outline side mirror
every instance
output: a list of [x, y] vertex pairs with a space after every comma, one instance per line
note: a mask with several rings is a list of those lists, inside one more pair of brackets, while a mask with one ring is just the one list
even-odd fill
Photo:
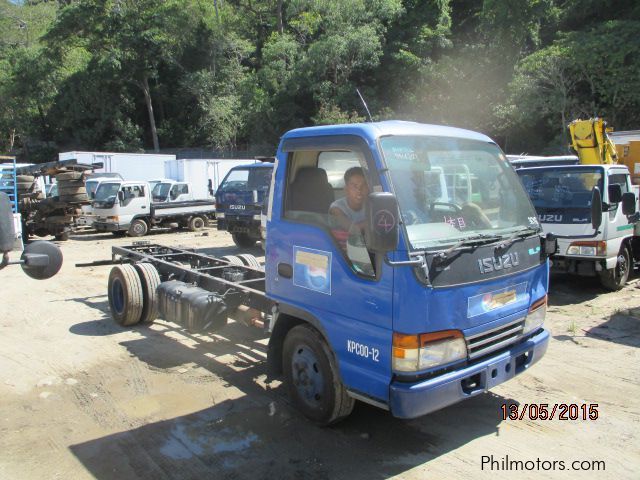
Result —
[[397, 200], [394, 194], [387, 192], [376, 192], [369, 194], [365, 209], [365, 217], [366, 221], [365, 230], [365, 241], [368, 248], [376, 252], [385, 253], [393, 250], [397, 247], [399, 236], [399, 225], [398, 221], [399, 215]]
[[119, 202], [123, 203], [125, 198], [124, 193], [124, 191], [120, 190], [121, 191], [118, 191], [117, 195]]
[[602, 222], [602, 210], [603, 206], [602, 203], [602, 199], [600, 191], [598, 187], [593, 188], [591, 203], [591, 224], [593, 229], [596, 230], [599, 228]]
[[609, 204], [619, 203], [622, 199], [622, 190], [620, 185], [618, 184], [613, 184], [608, 186], [608, 200]]
[[621, 199], [622, 203], [622, 210], [623, 214], [628, 216], [633, 215], [637, 212], [637, 200], [635, 194], [632, 192], [628, 192], [623, 194]]
[[61, 250], [51, 242], [45, 241], [35, 241], [25, 246], [21, 258], [22, 262], [21, 266], [24, 272], [32, 278], [42, 280], [50, 278], [56, 274], [60, 269], [63, 262], [63, 258]]
[[8, 252], [12, 250], [15, 242], [15, 233], [13, 216], [9, 196], [1, 191], [0, 194], [0, 253]]
[[556, 236], [551, 233], [547, 233], [545, 237], [542, 240], [542, 250], [544, 255], [549, 256], [553, 255], [557, 252], [558, 248], [558, 244]]

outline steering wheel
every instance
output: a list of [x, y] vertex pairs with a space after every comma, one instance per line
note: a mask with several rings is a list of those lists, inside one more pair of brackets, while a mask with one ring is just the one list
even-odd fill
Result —
[[462, 212], [462, 208], [456, 204], [455, 203], [445, 202], [432, 202], [430, 206], [430, 213], [433, 217], [435, 210], [435, 206], [437, 205], [449, 207], [454, 213], [460, 213]]
[[406, 225], [412, 225], [420, 223], [425, 223], [421, 221], [422, 214], [421, 216], [418, 210], [412, 209], [411, 209], [404, 211], [402, 216], [403, 220]]

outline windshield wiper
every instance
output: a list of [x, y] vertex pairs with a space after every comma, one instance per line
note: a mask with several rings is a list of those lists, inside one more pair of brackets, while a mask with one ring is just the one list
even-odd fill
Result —
[[529, 236], [533, 233], [538, 233], [540, 229], [536, 229], [532, 227], [524, 227], [514, 232], [507, 238], [502, 241], [496, 245], [495, 250], [502, 250], [506, 249], [512, 245], [516, 240], [524, 238]]
[[478, 234], [461, 239], [449, 248], [445, 250], [434, 252], [434, 260], [441, 261], [448, 259], [451, 254], [457, 251], [472, 249], [480, 245], [491, 243], [501, 240], [501, 235], [483, 234]]

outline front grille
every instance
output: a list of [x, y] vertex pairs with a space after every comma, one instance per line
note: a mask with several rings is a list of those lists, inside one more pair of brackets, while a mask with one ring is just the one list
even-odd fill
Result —
[[510, 344], [515, 342], [522, 337], [526, 317], [521, 317], [509, 323], [481, 333], [466, 337], [467, 346], [469, 359], [475, 359], [502, 348]]

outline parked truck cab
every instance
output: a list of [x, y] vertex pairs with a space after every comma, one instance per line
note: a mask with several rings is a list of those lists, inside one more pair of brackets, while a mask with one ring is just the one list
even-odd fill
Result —
[[263, 203], [269, 189], [273, 168], [272, 163], [256, 163], [235, 167], [228, 172], [215, 194], [216, 204], [217, 229], [230, 232], [235, 244], [240, 247], [251, 247], [258, 241], [262, 239], [261, 228], [261, 212]]
[[[295, 404], [307, 415], [320, 421], [334, 420], [349, 413], [356, 398], [389, 410], [397, 417], [417, 417], [481, 393], [525, 371], [545, 354], [550, 334], [543, 328], [547, 303], [548, 263], [536, 214], [520, 182], [498, 146], [486, 136], [465, 130], [405, 122], [385, 122], [364, 124], [305, 128], [291, 131], [283, 137], [277, 154], [274, 183], [267, 216], [266, 293], [278, 306], [269, 349], [275, 368], [283, 373]], [[366, 228], [339, 232], [328, 213], [331, 203], [343, 194], [341, 180], [348, 167], [362, 167], [370, 193], [366, 203]]]
[[[607, 290], [619, 290], [625, 285], [634, 266], [640, 256], [637, 227], [638, 223], [637, 206], [638, 187], [632, 185], [630, 175], [626, 165], [574, 165], [522, 168], [516, 170], [535, 207], [543, 230], [558, 236], [558, 252], [552, 258], [552, 271], [585, 276], [597, 276]], [[593, 232], [590, 213], [592, 192], [595, 187], [602, 193], [603, 201], [602, 223], [597, 234], [593, 234], [591, 238], [582, 238]]]

